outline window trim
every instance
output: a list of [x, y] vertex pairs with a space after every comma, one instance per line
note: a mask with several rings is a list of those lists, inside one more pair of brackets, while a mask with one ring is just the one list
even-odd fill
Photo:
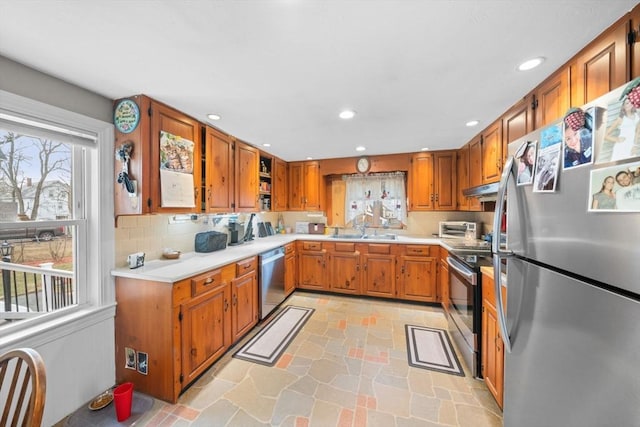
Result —
[[[81, 180], [84, 199], [73, 199], [84, 204], [86, 233], [86, 239], [78, 239], [77, 250], [87, 254], [86, 265], [78, 265], [77, 278], [86, 282], [78, 283], [79, 303], [76, 307], [22, 321], [8, 328], [0, 339], [0, 350], [8, 343], [15, 345], [16, 341], [28, 340], [41, 333], [46, 333], [56, 326], [65, 322], [65, 318], [73, 319], [79, 315], [86, 316], [114, 305], [115, 297], [114, 281], [110, 272], [114, 267], [115, 229], [114, 219], [113, 182], [114, 159], [113, 152], [114, 131], [113, 124], [0, 90], [0, 109], [17, 115], [32, 117], [51, 123], [84, 131], [97, 136], [94, 148], [89, 148], [85, 145], [84, 153], [85, 159], [77, 159], [73, 161], [85, 161], [84, 176]], [[76, 327], [81, 328], [83, 322], [77, 322]], [[83, 208], [75, 204], [74, 209]]]

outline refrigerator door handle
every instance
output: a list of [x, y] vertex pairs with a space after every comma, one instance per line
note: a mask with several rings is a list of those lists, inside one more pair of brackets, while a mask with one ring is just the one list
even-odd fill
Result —
[[[502, 297], [501, 286], [502, 288], [501, 279], [502, 276], [501, 271], [501, 259], [504, 258], [495, 253], [493, 257], [494, 279], [494, 283], [496, 299], [496, 308], [499, 327], [504, 345], [507, 352], [511, 354], [511, 343], [509, 334], [507, 328], [506, 319]], [[508, 254], [505, 258], [511, 258]]]
[[[513, 251], [502, 251], [500, 247], [500, 240], [499, 235], [493, 237], [492, 244], [494, 275], [494, 282], [496, 298], [496, 309], [498, 317], [498, 323], [505, 349], [509, 353], [511, 353], [511, 343], [509, 334], [507, 328], [504, 306], [502, 299], [501, 285], [501, 260], [504, 258], [510, 258], [514, 256]], [[514, 157], [510, 156], [505, 164], [499, 185], [493, 222], [493, 226], [494, 234], [499, 233], [504, 212], [505, 206], [505, 198], [509, 180], [511, 177], [515, 178], [515, 172], [513, 171], [514, 163]]]
[[510, 156], [505, 165], [501, 178], [497, 195], [496, 206], [493, 221], [493, 229], [494, 235], [492, 241], [492, 253], [502, 256], [507, 256], [512, 255], [512, 251], [501, 251], [500, 244], [501, 239], [499, 234], [501, 227], [501, 223], [505, 207], [505, 198], [509, 179], [513, 176], [515, 179], [515, 173], [513, 173], [514, 157]]

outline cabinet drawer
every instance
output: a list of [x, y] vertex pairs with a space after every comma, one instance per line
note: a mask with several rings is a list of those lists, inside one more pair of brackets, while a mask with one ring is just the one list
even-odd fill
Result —
[[390, 254], [391, 252], [391, 245], [389, 244], [369, 244], [368, 247], [368, 253], [375, 254]]
[[256, 270], [257, 266], [257, 257], [253, 257], [237, 262], [236, 265], [236, 276], [238, 277], [248, 273]]
[[344, 242], [340, 242], [335, 244], [335, 251], [338, 252], [354, 252], [355, 250], [355, 243]]
[[304, 241], [306, 242], [302, 242], [302, 246], [303, 250], [314, 251], [318, 251], [322, 250], [322, 243], [320, 242], [316, 242]]
[[295, 247], [294, 243], [290, 243], [286, 245], [285, 246], [285, 254], [288, 255], [295, 251]]
[[192, 278], [191, 279], [191, 295], [196, 296], [206, 292], [217, 287], [223, 282], [222, 273], [222, 269], [216, 269]]
[[[417, 245], [406, 245], [405, 250], [407, 255], [416, 256], [431, 256], [431, 246]], [[437, 255], [435, 254], [435, 252], [433, 256]]]

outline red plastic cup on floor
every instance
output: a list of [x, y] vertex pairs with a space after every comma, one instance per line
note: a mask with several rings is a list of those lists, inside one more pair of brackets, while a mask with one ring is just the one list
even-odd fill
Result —
[[113, 392], [117, 421], [121, 422], [129, 418], [131, 414], [132, 401], [133, 393], [133, 383], [127, 382], [116, 387]]

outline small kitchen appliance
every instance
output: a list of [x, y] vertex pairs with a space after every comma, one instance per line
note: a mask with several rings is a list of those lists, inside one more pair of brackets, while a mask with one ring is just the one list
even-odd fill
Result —
[[463, 221], [441, 221], [439, 224], [439, 238], [463, 238], [471, 240], [478, 239], [480, 235], [480, 223]]
[[229, 246], [241, 244], [245, 241], [243, 240], [244, 234], [244, 228], [243, 224], [231, 220], [227, 226], [229, 230], [230, 234], [230, 238], [229, 242]]

